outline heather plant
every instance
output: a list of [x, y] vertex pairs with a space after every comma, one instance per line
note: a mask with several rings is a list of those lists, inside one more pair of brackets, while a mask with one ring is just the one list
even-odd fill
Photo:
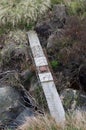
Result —
[[82, 42], [82, 44], [86, 42], [86, 23], [85, 25], [86, 21], [86, 18], [83, 19], [83, 21], [80, 17], [76, 16], [71, 16], [73, 17], [69, 17], [69, 18], [66, 25], [65, 26], [66, 31], [65, 32], [65, 37], [69, 37], [69, 40], [73, 42], [72, 43], [76, 41], [77, 42]]
[[[59, 52], [58, 57], [60, 61], [61, 59], [61, 61], [64, 65], [65, 63], [67, 64], [74, 61], [75, 62], [79, 64], [86, 62], [85, 58], [86, 54], [85, 52], [86, 46], [86, 26], [85, 22], [86, 24], [86, 19], [82, 20], [78, 17], [72, 16], [74, 17], [70, 17], [68, 21], [67, 22], [67, 23], [64, 28], [65, 29], [64, 36], [60, 44], [62, 47], [63, 48], [59, 50]], [[64, 47], [63, 45], [64, 42]]]
[[26, 24], [26, 25], [33, 21], [36, 21], [38, 17], [44, 13], [48, 8], [49, 6], [50, 8], [50, 0], [44, 0], [46, 1], [42, 0], [8, 0], [10, 1], [6, 0], [0, 0], [0, 24], [6, 25], [7, 24], [11, 24], [9, 25], [15, 26], [19, 24], [21, 25], [22, 24]]

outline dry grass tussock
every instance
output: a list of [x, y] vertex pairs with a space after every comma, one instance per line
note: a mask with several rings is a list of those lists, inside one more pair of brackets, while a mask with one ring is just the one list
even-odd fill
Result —
[[6, 0], [0, 0], [0, 24], [6, 24], [8, 23], [13, 25], [14, 26], [21, 23], [27, 24], [33, 21], [36, 21], [37, 17], [44, 13], [48, 8], [50, 5], [50, 0], [8, 0], [10, 1]]
[[7, 44], [12, 43], [20, 44], [24, 44], [28, 42], [27, 37], [26, 31], [22, 30], [22, 31], [19, 29], [15, 29], [17, 30], [9, 31], [5, 37], [5, 42], [3, 43]]
[[43, 117], [38, 117], [33, 119], [29, 118], [31, 119], [27, 119], [26, 123], [17, 130], [86, 130], [86, 113], [83, 113], [78, 111], [72, 114], [68, 115], [67, 114], [67, 118], [65, 127], [63, 128], [57, 124], [55, 122], [51, 117], [47, 116]]

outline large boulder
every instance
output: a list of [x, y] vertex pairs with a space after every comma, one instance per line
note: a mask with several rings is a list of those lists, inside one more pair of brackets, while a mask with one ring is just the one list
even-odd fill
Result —
[[58, 5], [54, 5], [53, 8], [53, 16], [51, 21], [52, 27], [55, 31], [56, 28], [63, 28], [64, 25], [66, 21], [67, 15], [66, 11], [67, 13], [65, 5], [61, 4], [56, 4]]
[[[20, 77], [16, 71], [8, 71], [0, 73], [0, 123], [5, 127], [6, 125], [10, 127], [17, 127], [17, 125], [22, 124], [25, 120], [26, 117], [33, 116], [33, 111], [35, 111], [35, 106], [36, 106], [32, 100], [31, 96], [29, 94], [26, 90], [21, 83]], [[23, 119], [22, 117], [22, 113], [25, 117]], [[15, 123], [16, 121], [16, 125]], [[1, 125], [0, 127], [1, 129]]]
[[66, 13], [66, 8], [64, 4], [56, 4], [58, 5], [54, 5], [53, 8], [53, 12], [55, 17], [60, 19], [61, 20], [65, 18], [66, 18], [67, 14]]
[[0, 121], [4, 122], [8, 121], [8, 122], [14, 119], [18, 116], [20, 112], [23, 112], [21, 111], [25, 108], [22, 106], [22, 101], [20, 96], [18, 92], [14, 87], [8, 86], [0, 86]]

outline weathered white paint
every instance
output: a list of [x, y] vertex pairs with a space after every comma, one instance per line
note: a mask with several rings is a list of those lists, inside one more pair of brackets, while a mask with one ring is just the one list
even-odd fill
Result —
[[40, 78], [41, 83], [44, 82], [53, 81], [53, 78], [51, 73], [50, 72], [38, 74], [39, 76], [39, 80]]
[[[53, 80], [53, 75], [52, 77], [51, 71], [50, 73], [48, 69], [48, 72], [44, 72], [44, 73], [38, 71], [38, 69], [41, 65], [42, 66], [48, 65], [48, 63], [43, 51], [41, 46], [40, 43], [40, 42], [37, 35], [35, 31], [29, 31], [28, 34], [29, 41], [33, 56], [34, 60], [37, 70], [36, 70], [38, 74], [39, 79], [41, 83], [45, 96], [47, 101], [50, 112], [53, 118], [54, 117], [56, 121], [57, 122], [63, 124], [64, 124], [65, 118], [65, 114], [64, 109], [61, 102], [59, 95], [57, 91]], [[36, 49], [33, 49], [34, 48]]]
[[63, 122], [64, 124], [65, 118], [65, 114], [61, 101], [57, 91], [55, 85], [53, 81], [48, 81], [50, 82], [43, 82], [41, 83], [44, 93], [46, 97], [49, 109], [51, 114], [54, 119], [55, 117], [56, 122], [58, 122], [62, 124]]
[[47, 61], [45, 57], [37, 57], [39, 58], [34, 58], [36, 66], [39, 66], [37, 67], [42, 66], [48, 65]]
[[40, 46], [40, 42], [38, 38], [36, 33], [34, 32], [36, 31], [29, 31], [28, 34], [29, 38], [29, 42], [32, 44], [30, 44], [31, 48], [35, 46], [39, 46], [38, 45]]
[[43, 57], [44, 57], [44, 52], [43, 54], [42, 47], [38, 45], [33, 47], [32, 48], [32, 53], [34, 57], [34, 58]]

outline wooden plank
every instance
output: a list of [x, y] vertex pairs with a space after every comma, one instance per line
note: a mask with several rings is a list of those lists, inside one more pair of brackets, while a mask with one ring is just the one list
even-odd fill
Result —
[[[29, 31], [28, 36], [29, 41], [33, 56], [35, 64], [37, 71], [38, 76], [41, 83], [41, 85], [43, 89], [48, 105], [50, 112], [51, 116], [55, 118], [55, 121], [59, 123], [64, 124], [65, 118], [65, 112], [63, 107], [58, 93], [53, 80], [53, 77], [49, 69], [48, 70], [48, 72], [43, 72], [45, 73], [40, 72], [38, 68], [40, 68], [40, 66], [45, 67], [47, 64], [47, 68], [48, 67], [48, 63], [43, 51], [39, 40], [37, 35], [35, 31]], [[37, 49], [38, 51], [38, 52], [36, 51]], [[32, 48], [34, 47], [35, 49]]]
[[42, 47], [38, 45], [33, 47], [32, 48], [32, 53], [34, 57], [34, 58], [43, 57], [44, 55], [43, 50], [42, 52]]
[[55, 117], [56, 122], [61, 123], [59, 124], [64, 124], [65, 118], [65, 114], [61, 101], [58, 93], [56, 89], [55, 85], [53, 81], [49, 81], [51, 82], [43, 82], [41, 83], [42, 85], [43, 90], [46, 98], [47, 99], [47, 103], [51, 114], [54, 119]]
[[47, 61], [45, 57], [37, 57], [39, 58], [34, 58], [34, 59], [36, 66], [39, 66], [37, 67], [48, 65]]
[[38, 45], [40, 46], [40, 42], [38, 38], [36, 33], [34, 32], [36, 31], [30, 31], [28, 32], [29, 40], [31, 48], [35, 46], [39, 46]]
[[39, 74], [38, 73], [41, 84], [43, 82], [53, 81], [53, 78], [51, 73], [49, 72], [47, 73], [43, 73]]

